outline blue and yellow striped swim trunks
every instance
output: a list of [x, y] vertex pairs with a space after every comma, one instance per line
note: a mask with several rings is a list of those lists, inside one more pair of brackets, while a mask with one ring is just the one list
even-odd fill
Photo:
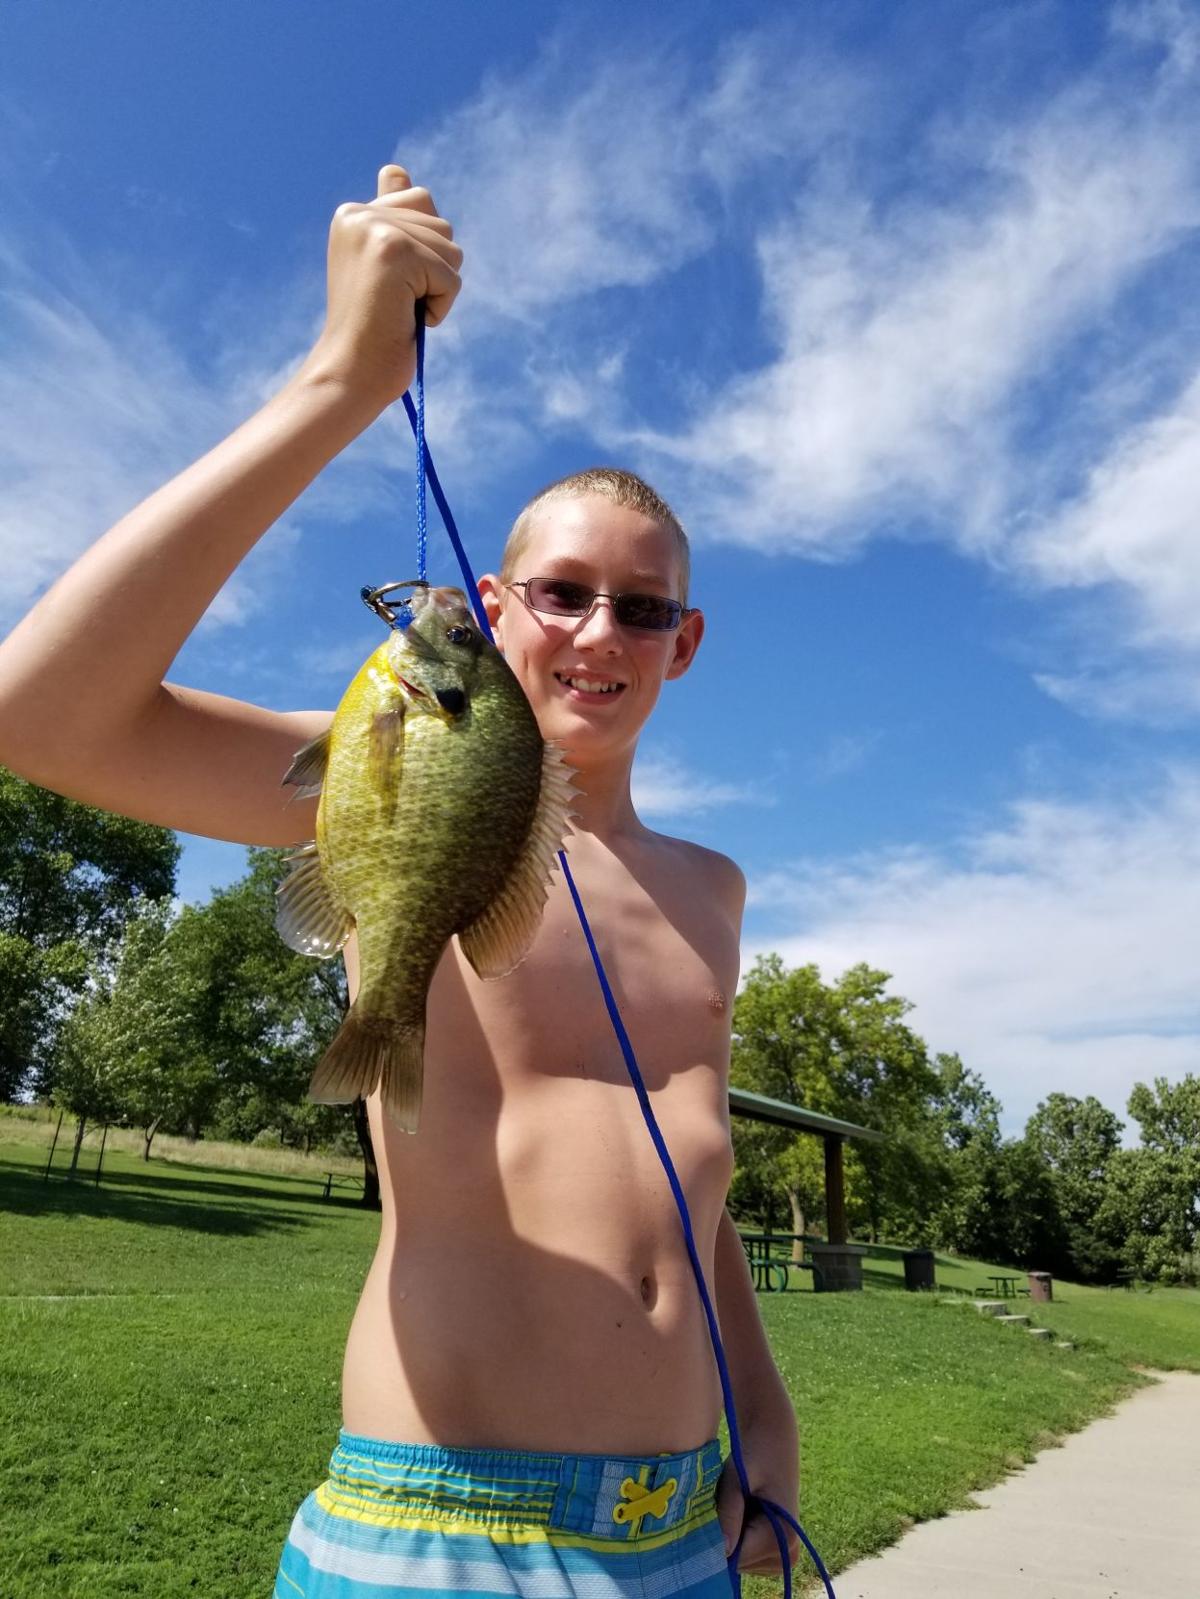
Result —
[[274, 1599], [380, 1599], [396, 1595], [468, 1594], [478, 1599], [730, 1599], [731, 1583], [714, 1502], [722, 1461], [716, 1439], [689, 1453], [648, 1456], [570, 1455], [381, 1442], [341, 1432], [326, 1481], [306, 1499], [294, 1519], [276, 1579]]

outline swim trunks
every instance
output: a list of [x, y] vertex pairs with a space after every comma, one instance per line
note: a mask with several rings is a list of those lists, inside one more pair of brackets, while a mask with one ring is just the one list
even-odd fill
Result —
[[450, 1593], [490, 1599], [730, 1599], [731, 1583], [714, 1500], [722, 1462], [716, 1439], [691, 1452], [650, 1456], [571, 1455], [382, 1442], [341, 1432], [326, 1481], [304, 1501], [293, 1522], [274, 1586], [274, 1599], [385, 1599]]

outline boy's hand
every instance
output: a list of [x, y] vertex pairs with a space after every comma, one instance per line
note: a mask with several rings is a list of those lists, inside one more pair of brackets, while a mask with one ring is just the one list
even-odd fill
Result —
[[[726, 1460], [717, 1486], [716, 1509], [725, 1540], [727, 1557], [731, 1554], [746, 1523], [738, 1564], [740, 1574], [781, 1575], [779, 1548], [771, 1522], [756, 1504], [748, 1517], [734, 1462], [731, 1457]], [[798, 1451], [795, 1431], [785, 1427], [772, 1436], [751, 1427], [742, 1431], [743, 1456], [752, 1492], [781, 1506], [798, 1518]], [[789, 1565], [794, 1565], [803, 1548], [795, 1531], [786, 1522], [781, 1525], [789, 1551]]]
[[326, 324], [305, 366], [314, 373], [343, 383], [356, 394], [375, 399], [381, 410], [404, 393], [415, 377], [415, 301], [425, 298], [427, 326], [442, 322], [459, 291], [462, 251], [454, 242], [451, 224], [439, 216], [428, 190], [414, 186], [404, 168], [388, 164], [379, 173], [377, 198], [367, 204], [345, 203], [337, 208], [330, 229], [328, 252], [328, 299]]

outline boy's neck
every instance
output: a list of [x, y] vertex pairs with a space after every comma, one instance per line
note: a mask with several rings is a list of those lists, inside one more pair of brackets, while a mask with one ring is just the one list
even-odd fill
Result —
[[601, 840], [611, 840], [620, 835], [644, 831], [634, 809], [630, 789], [632, 754], [629, 759], [590, 768], [578, 769], [573, 781], [579, 791], [572, 802], [573, 826], [576, 832], [589, 834]]

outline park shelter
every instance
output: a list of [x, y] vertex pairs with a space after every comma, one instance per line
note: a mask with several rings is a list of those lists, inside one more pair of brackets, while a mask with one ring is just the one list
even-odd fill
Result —
[[862, 1287], [861, 1259], [864, 1247], [850, 1243], [846, 1219], [843, 1144], [848, 1137], [879, 1143], [884, 1136], [881, 1132], [731, 1085], [729, 1092], [730, 1114], [775, 1125], [786, 1126], [822, 1137], [824, 1144], [827, 1241], [824, 1245], [810, 1243], [808, 1252], [820, 1261], [821, 1279], [827, 1289], [853, 1289]]

